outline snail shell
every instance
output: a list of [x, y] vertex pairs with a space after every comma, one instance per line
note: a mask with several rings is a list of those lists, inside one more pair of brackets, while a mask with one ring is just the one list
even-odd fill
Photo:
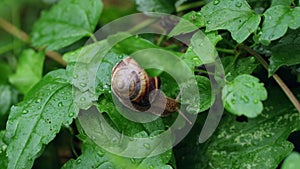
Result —
[[126, 107], [136, 111], [145, 111], [152, 107], [152, 112], [150, 113], [156, 114], [161, 116], [165, 116], [169, 114], [177, 111], [178, 101], [164, 96], [164, 95], [160, 90], [160, 79], [157, 77], [150, 77], [138, 64], [133, 58], [127, 57], [114, 66], [112, 71], [111, 82], [112, 91], [117, 97], [122, 104]]

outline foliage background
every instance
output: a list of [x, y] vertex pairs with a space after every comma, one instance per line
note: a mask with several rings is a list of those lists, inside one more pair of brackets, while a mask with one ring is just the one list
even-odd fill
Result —
[[[299, 99], [300, 65], [300, 9], [298, 0], [216, 0], [212, 1], [206, 0], [199, 1], [191, 0], [122, 0], [60, 0], [1, 0], [0, 6], [0, 168], [7, 168], [209, 168], [270, 168], [297, 169], [300, 157], [300, 128]], [[72, 77], [70, 73], [80, 50], [90, 51], [89, 47], [82, 47], [88, 38], [94, 38], [93, 33], [99, 28], [113, 20], [132, 13], [149, 11], [170, 13], [184, 18], [193, 23], [207, 35], [216, 48], [224, 66], [226, 83], [222, 95], [226, 111], [214, 135], [203, 144], [198, 144], [198, 137], [206, 117], [208, 109], [214, 99], [209, 96], [210, 88], [207, 76], [208, 72], [204, 69], [202, 63], [195, 59], [193, 48], [200, 44], [196, 37], [192, 38], [190, 46], [185, 46], [171, 39], [154, 35], [147, 35], [130, 38], [119, 44], [107, 56], [110, 62], [103, 70], [98, 70], [100, 80], [97, 96], [100, 96], [97, 103], [98, 109], [105, 114], [117, 130], [134, 137], [149, 137], [168, 127], [177, 116], [162, 118], [150, 124], [136, 124], [123, 118], [118, 113], [111, 101], [109, 75], [113, 65], [131, 53], [140, 49], [161, 48], [173, 52], [187, 63], [197, 76], [201, 96], [205, 101], [194, 127], [187, 137], [178, 145], [171, 150], [161, 155], [143, 159], [129, 159], [106, 152], [96, 145], [86, 135], [76, 119], [78, 112], [75, 108], [72, 98]], [[170, 77], [162, 73], [161, 78], [168, 82], [162, 86], [167, 95], [175, 98], [179, 90]], [[168, 35], [174, 36], [193, 31], [180, 22]]]

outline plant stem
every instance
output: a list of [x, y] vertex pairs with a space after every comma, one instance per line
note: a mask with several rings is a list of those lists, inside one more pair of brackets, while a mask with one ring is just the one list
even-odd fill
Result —
[[11, 34], [21, 40], [27, 43], [29, 43], [29, 36], [27, 34], [16, 27], [2, 18], [0, 16], [0, 28], [1, 28], [7, 32]]
[[[288, 97], [289, 99], [293, 104], [300, 114], [300, 104], [296, 97], [295, 96], [284, 82], [277, 74], [275, 74], [272, 76], [274, 79], [282, 89]], [[239, 47], [243, 48], [245, 50], [251, 54], [262, 64], [264, 68], [268, 70], [268, 64], [262, 57], [262, 56], [255, 51], [249, 47], [243, 44], [242, 43]]]
[[[1, 28], [12, 35], [16, 37], [22, 41], [29, 44], [30, 43], [30, 39], [28, 35], [23, 31], [18, 28], [12, 24], [0, 17], [0, 28]], [[62, 65], [65, 66], [67, 65], [65, 61], [63, 60], [61, 55], [59, 53], [52, 51], [48, 50], [47, 52], [46, 50], [46, 55], [50, 58], [56, 61]], [[42, 50], [42, 48], [36, 48], [34, 49], [41, 50]]]
[[194, 2], [182, 5], [176, 8], [176, 12], [181, 12], [186, 10], [195, 8], [200, 7], [206, 4], [206, 2], [204, 1], [197, 1], [199, 2]]
[[217, 48], [216, 49], [216, 50], [223, 53], [234, 54], [235, 54], [235, 50], [231, 49]]

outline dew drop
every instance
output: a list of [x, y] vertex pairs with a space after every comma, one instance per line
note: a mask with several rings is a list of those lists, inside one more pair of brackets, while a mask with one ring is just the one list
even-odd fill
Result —
[[85, 97], [81, 97], [80, 100], [81, 101], [86, 101], [86, 98]]
[[234, 5], [239, 8], [242, 6], [242, 3], [240, 2], [238, 2]]
[[208, 19], [207, 24], [211, 24], [211, 21], [209, 20]]
[[62, 107], [63, 105], [62, 101], [61, 103], [60, 101], [58, 104], [58, 107]]
[[154, 169], [154, 167], [155, 166], [151, 165], [150, 164], [149, 169]]
[[149, 150], [151, 148], [149, 144], [148, 143], [144, 143], [143, 146], [147, 149]]
[[82, 87], [86, 87], [88, 85], [85, 83], [80, 83], [81, 88]]
[[235, 99], [231, 99], [231, 103], [234, 104], [236, 103], [236, 100]]
[[77, 73], [76, 75], [75, 73], [73, 76], [74, 79], [77, 79], [78, 77]]
[[249, 98], [246, 96], [242, 96], [242, 100], [246, 103], [250, 102], [249, 101]]
[[135, 164], [136, 162], [134, 158], [132, 158], [130, 159], [131, 163]]
[[2, 145], [1, 149], [2, 151], [6, 151], [7, 147], [7, 145]]
[[28, 112], [28, 110], [23, 110], [22, 112], [23, 114], [27, 114]]
[[77, 162], [75, 163], [80, 164], [81, 163], [81, 159], [79, 159], [75, 161]]
[[41, 101], [40, 97], [39, 99], [38, 99], [34, 102], [39, 103], [41, 102]]
[[74, 115], [74, 113], [73, 112], [69, 114], [69, 117], [73, 117]]
[[255, 104], [259, 103], [258, 102], [258, 100], [256, 99], [252, 102]]
[[214, 0], [213, 3], [214, 5], [218, 5], [220, 2], [220, 0]]
[[103, 157], [105, 153], [102, 151], [98, 151], [97, 154], [99, 157]]

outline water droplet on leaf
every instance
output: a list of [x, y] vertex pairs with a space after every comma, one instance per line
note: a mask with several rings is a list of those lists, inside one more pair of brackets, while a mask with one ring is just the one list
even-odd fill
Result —
[[28, 110], [23, 110], [22, 112], [23, 114], [27, 114], [28, 112]]
[[214, 0], [213, 3], [214, 5], [218, 5], [220, 2], [220, 0]]
[[82, 87], [86, 87], [88, 85], [85, 83], [80, 83], [81, 88]]
[[149, 144], [148, 143], [144, 143], [143, 146], [147, 149], [149, 150], [151, 148]]
[[234, 5], [239, 8], [242, 6], [242, 3], [240, 2], [238, 2]]
[[58, 104], [58, 107], [62, 107], [63, 105], [62, 101], [61, 103], [60, 101]]

